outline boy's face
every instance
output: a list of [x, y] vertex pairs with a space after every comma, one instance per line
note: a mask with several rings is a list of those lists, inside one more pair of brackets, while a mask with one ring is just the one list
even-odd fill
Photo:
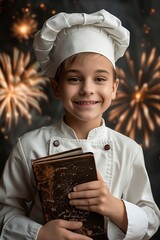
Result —
[[65, 111], [65, 120], [70, 126], [76, 122], [90, 122], [95, 128], [100, 124], [103, 113], [107, 110], [111, 103], [112, 99], [115, 98], [118, 85], [118, 80], [114, 81], [113, 78], [113, 67], [108, 59], [98, 54], [93, 54], [89, 53], [91, 54], [80, 55], [75, 58], [66, 68], [61, 76], [59, 83], [53, 81], [53, 89], [56, 96], [62, 101]]

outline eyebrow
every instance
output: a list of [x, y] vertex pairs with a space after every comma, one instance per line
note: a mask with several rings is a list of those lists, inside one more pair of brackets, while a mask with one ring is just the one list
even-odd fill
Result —
[[98, 69], [94, 72], [99, 73], [105, 73], [110, 74], [109, 71], [108, 71], [104, 69]]
[[[80, 73], [82, 72], [77, 69], [68, 69], [70, 70], [66, 70], [65, 73]], [[108, 71], [104, 69], [98, 69], [94, 72], [97, 73], [105, 73], [109, 75], [110, 74], [109, 71]]]

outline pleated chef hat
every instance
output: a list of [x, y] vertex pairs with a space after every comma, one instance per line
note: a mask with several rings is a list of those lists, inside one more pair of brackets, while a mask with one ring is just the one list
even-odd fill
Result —
[[92, 52], [101, 54], [110, 60], [114, 67], [116, 61], [121, 57], [122, 57], [129, 44], [129, 37], [130, 35], [128, 30], [122, 26], [121, 22], [118, 18], [103, 9], [97, 12], [89, 14], [81, 13], [72, 13], [70, 14], [62, 12], [48, 19], [44, 24], [41, 30], [35, 34], [33, 46], [37, 60], [38, 60], [41, 66], [42, 72], [49, 77], [54, 77], [57, 70], [59, 66], [64, 60], [73, 55], [82, 52]]

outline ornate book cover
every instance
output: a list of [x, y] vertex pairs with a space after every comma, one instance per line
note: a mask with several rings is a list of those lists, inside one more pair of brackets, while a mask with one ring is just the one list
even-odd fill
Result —
[[106, 239], [104, 231], [104, 217], [97, 213], [80, 210], [73, 206], [69, 205], [68, 193], [72, 191], [74, 186], [78, 184], [84, 183], [89, 181], [93, 181], [97, 179], [96, 167], [93, 153], [89, 152], [83, 154], [81, 148], [77, 148], [70, 151], [63, 152], [59, 154], [51, 155], [40, 159], [32, 160], [32, 165], [35, 178], [40, 198], [45, 220], [47, 222], [54, 219], [62, 219], [69, 220], [82, 221], [83, 225], [81, 229], [76, 231], [80, 233], [89, 236], [95, 240], [104, 240]]

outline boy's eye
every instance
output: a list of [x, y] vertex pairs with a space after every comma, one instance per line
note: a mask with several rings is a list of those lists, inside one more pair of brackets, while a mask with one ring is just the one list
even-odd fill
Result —
[[68, 78], [68, 81], [71, 82], [76, 83], [81, 81], [82, 80], [78, 77], [72, 77]]
[[96, 82], [100, 82], [98, 83], [106, 81], [106, 78], [102, 77], [97, 77], [96, 80]]

